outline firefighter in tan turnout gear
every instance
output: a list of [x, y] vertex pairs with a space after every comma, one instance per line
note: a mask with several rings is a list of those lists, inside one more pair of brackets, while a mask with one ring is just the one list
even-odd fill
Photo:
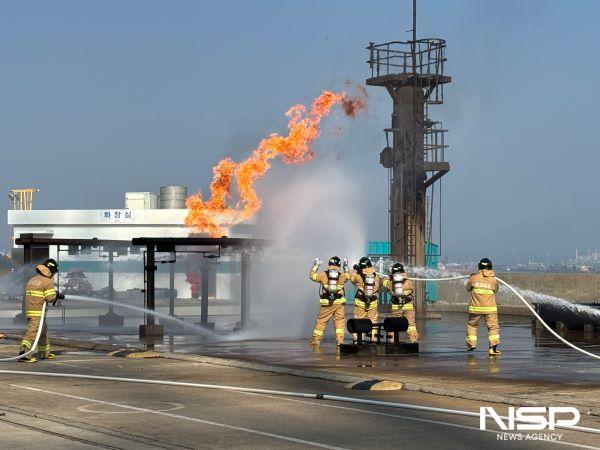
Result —
[[[40, 324], [44, 303], [54, 302], [58, 299], [64, 298], [64, 295], [58, 294], [55, 288], [53, 280], [54, 275], [58, 272], [58, 263], [53, 259], [48, 259], [36, 267], [37, 274], [27, 282], [25, 294], [25, 313], [28, 323], [28, 327], [26, 333], [21, 342], [20, 351], [19, 355], [26, 353], [31, 349], [40, 326], [43, 326], [38, 345], [38, 355], [40, 359], [52, 359], [56, 356], [50, 352], [50, 345], [47, 333], [47, 323]], [[30, 356], [19, 358], [19, 361], [26, 362], [34, 362], [38, 360], [34, 357]]]
[[[355, 271], [350, 274], [350, 281], [358, 288], [354, 300], [354, 318], [369, 318], [373, 324], [378, 321], [378, 300], [380, 284], [380, 278], [372, 264], [371, 260], [367, 256], [360, 259], [358, 264], [353, 267]], [[377, 330], [374, 328], [371, 334], [371, 339], [376, 339]]]
[[475, 350], [477, 343], [477, 327], [481, 318], [484, 317], [487, 325], [488, 331], [489, 346], [488, 355], [493, 358], [501, 355], [496, 346], [500, 343], [499, 326], [496, 301], [495, 296], [499, 286], [494, 273], [492, 263], [488, 258], [483, 258], [478, 265], [478, 273], [472, 274], [469, 279], [466, 286], [470, 294], [470, 299], [468, 311], [467, 333], [466, 340], [468, 351]]
[[414, 288], [411, 280], [409, 280], [403, 265], [399, 263], [395, 263], [392, 267], [390, 276], [384, 279], [382, 283], [383, 287], [389, 291], [391, 295], [391, 312], [390, 317], [398, 317], [396, 318], [406, 317], [408, 324], [407, 334], [411, 343], [417, 342], [418, 336], [415, 319], [415, 309], [412, 301]]
[[330, 319], [333, 318], [337, 346], [343, 342], [345, 333], [345, 306], [346, 300], [344, 286], [348, 278], [345, 268], [342, 268], [342, 261], [336, 256], [329, 259], [327, 270], [318, 273], [318, 267], [323, 262], [316, 258], [313, 266], [310, 272], [310, 279], [320, 284], [320, 306], [318, 315], [312, 337], [310, 341], [310, 345], [319, 345], [323, 338], [325, 330]]

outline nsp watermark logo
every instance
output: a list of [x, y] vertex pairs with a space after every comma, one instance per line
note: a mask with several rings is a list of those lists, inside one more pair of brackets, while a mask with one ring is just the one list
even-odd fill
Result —
[[[580, 413], [576, 408], [570, 407], [518, 407], [520, 408], [508, 407], [508, 416], [502, 416], [496, 412], [493, 407], [480, 407], [480, 430], [486, 430], [487, 420], [489, 416], [494, 421], [501, 431], [536, 431], [547, 430], [554, 431], [556, 427], [577, 425], [580, 420]], [[560, 440], [562, 437], [562, 433], [503, 433], [501, 432], [497, 434], [497, 440]]]

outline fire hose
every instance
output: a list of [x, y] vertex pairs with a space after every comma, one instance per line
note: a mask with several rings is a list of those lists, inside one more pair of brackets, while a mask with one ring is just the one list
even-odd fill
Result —
[[[582, 349], [565, 339], [553, 330], [541, 317], [523, 296], [509, 284], [500, 278], [495, 277], [498, 281], [504, 285], [518, 297], [547, 330], [555, 337], [566, 345], [587, 356], [600, 360], [600, 356]], [[33, 353], [37, 347], [41, 333], [46, 311], [47, 302], [44, 302], [42, 309], [42, 314], [40, 320], [40, 324], [34, 341], [30, 350], [23, 354], [13, 357], [0, 359], [1, 362], [13, 361], [23, 357], [26, 357]], [[451, 281], [468, 278], [470, 276], [453, 276], [455, 277], [435, 278], [420, 278], [410, 277], [409, 279], [413, 281], [427, 281], [432, 282]]]
[[[541, 317], [535, 310], [525, 299], [522, 295], [509, 284], [500, 278], [494, 277], [516, 295], [551, 334], [566, 345], [587, 356], [600, 360], [600, 356], [582, 349], [565, 339], [553, 330]], [[4, 362], [13, 361], [23, 357], [26, 357], [33, 353], [37, 347], [41, 333], [46, 311], [47, 302], [44, 302], [42, 309], [42, 314], [40, 320], [40, 324], [34, 341], [30, 350], [23, 354], [13, 357], [0, 359], [0, 362]], [[410, 277], [409, 279], [413, 281], [425, 281], [434, 282], [451, 281], [469, 278], [469, 276], [453, 276], [455, 277], [435, 278], [420, 278]]]
[[[142, 379], [65, 373], [0, 370], [1, 374], [18, 375], [24, 375], [63, 378], [85, 379], [105, 381], [136, 383], [188, 387], [221, 390], [248, 393], [263, 394], [344, 402], [368, 405], [439, 413], [481, 418], [481, 414], [476, 412], [399, 403], [349, 397], [318, 393], [306, 393], [250, 388], [243, 387], [160, 380]], [[522, 296], [511, 286], [497, 277], [500, 282], [508, 287], [531, 311], [554, 336], [572, 348], [596, 359], [600, 359], [598, 355], [590, 353], [568, 342], [552, 330]], [[38, 330], [31, 349], [22, 355], [9, 358], [0, 359], [0, 362], [13, 361], [29, 355], [35, 351], [40, 338], [46, 311], [47, 302], [44, 302]], [[560, 428], [576, 431], [596, 434], [600, 434], [600, 430], [592, 428], [572, 425], [556, 425]], [[460, 276], [445, 278], [409, 278], [414, 281], [448, 281], [467, 278], [469, 276]], [[500, 416], [504, 420], [508, 420], [508, 417]]]
[[12, 357], [6, 358], [0, 358], [0, 362], [5, 362], [17, 360], [21, 358], [25, 358], [27, 357], [36, 351], [43, 327], [46, 311], [47, 306], [47, 302], [44, 302], [42, 308], [39, 326], [33, 343], [31, 347], [28, 351], [23, 354]]
[[[589, 352], [573, 344], [562, 337], [551, 328], [525, 299], [522, 295], [509, 284], [500, 278], [495, 277], [498, 281], [504, 285], [518, 297], [547, 330], [555, 337], [568, 346], [581, 353], [596, 359], [600, 360], [600, 355]], [[435, 278], [409, 278], [410, 280], [417, 281], [426, 281], [433, 282], [448, 281], [469, 278], [469, 276], [455, 276], [457, 277]]]

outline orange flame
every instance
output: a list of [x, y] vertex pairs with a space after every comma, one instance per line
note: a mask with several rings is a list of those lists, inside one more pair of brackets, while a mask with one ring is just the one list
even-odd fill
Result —
[[[309, 161], [315, 156], [309, 146], [319, 137], [321, 121], [328, 116], [334, 105], [341, 104], [346, 116], [354, 117], [366, 107], [366, 92], [363, 86], [358, 86], [358, 96], [350, 97], [344, 92], [323, 91], [313, 102], [309, 111], [303, 104], [294, 105], [285, 113], [289, 120], [287, 126], [289, 131], [286, 137], [275, 133], [261, 140], [250, 156], [238, 164], [229, 157], [220, 161], [213, 169], [213, 180], [210, 186], [210, 199], [205, 201], [200, 192], [187, 198], [188, 214], [184, 223], [199, 233], [205, 233], [214, 238], [228, 234], [228, 227], [250, 219], [261, 207], [261, 201], [254, 187], [255, 182], [262, 178], [271, 167], [270, 160], [280, 157], [285, 164], [301, 164]], [[232, 206], [232, 184], [235, 179], [238, 201]]]

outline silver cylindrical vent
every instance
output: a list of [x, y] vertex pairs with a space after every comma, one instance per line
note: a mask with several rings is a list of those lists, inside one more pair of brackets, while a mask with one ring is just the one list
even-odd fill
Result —
[[160, 209], [186, 209], [187, 186], [162, 186], [160, 189]]

